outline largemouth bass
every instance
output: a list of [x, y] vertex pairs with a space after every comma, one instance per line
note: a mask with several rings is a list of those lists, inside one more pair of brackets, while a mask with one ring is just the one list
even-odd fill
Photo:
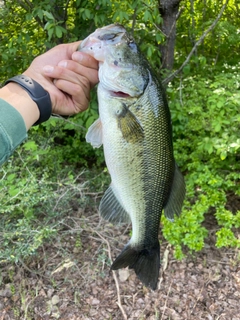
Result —
[[101, 200], [99, 210], [102, 217], [113, 223], [132, 222], [132, 236], [129, 242], [111, 266], [112, 270], [127, 267], [134, 269], [137, 275], [144, 285], [156, 290], [159, 275], [160, 261], [160, 249], [158, 236], [161, 213], [163, 209], [167, 218], [173, 220], [175, 214], [180, 214], [185, 194], [185, 186], [183, 177], [174, 161], [172, 137], [171, 119], [167, 101], [159, 79], [155, 75], [148, 62], [141, 53], [134, 40], [122, 25], [110, 25], [97, 30], [86, 38], [80, 45], [79, 50], [89, 54], [99, 61], [99, 81], [98, 90], [99, 118], [89, 129], [85, 139], [95, 147], [99, 147], [103, 144], [105, 160], [111, 177], [111, 184]]

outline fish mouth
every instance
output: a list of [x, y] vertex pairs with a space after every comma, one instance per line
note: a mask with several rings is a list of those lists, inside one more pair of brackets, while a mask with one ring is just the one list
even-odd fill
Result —
[[108, 81], [110, 80], [104, 77], [102, 79], [101, 76], [99, 77], [100, 81], [97, 88], [105, 92], [106, 95], [110, 98], [124, 99], [133, 98], [139, 95], [133, 90], [129, 90], [129, 88], [124, 88], [123, 86], [119, 86], [118, 84], [113, 81]]
[[[101, 87], [109, 97], [113, 97], [119, 99], [137, 98], [143, 93], [145, 86], [145, 80], [136, 66], [135, 56], [137, 55], [137, 48], [133, 38], [131, 37], [123, 26], [118, 24], [113, 24], [108, 26], [98, 29], [81, 42], [78, 50], [86, 53], [94, 57], [99, 63], [99, 84]], [[136, 83], [136, 77], [139, 82]]]
[[131, 97], [131, 95], [127, 93], [120, 91], [110, 91], [111, 96], [119, 98], [127, 98]]
[[129, 99], [137, 98], [143, 93], [141, 92], [137, 92], [133, 90], [127, 90], [127, 88], [125, 92], [124, 88], [118, 88], [117, 86], [113, 87], [110, 86], [105, 83], [101, 83], [101, 81], [98, 86], [98, 87], [100, 86], [101, 88], [105, 93], [107, 95], [111, 98], [124, 99]]

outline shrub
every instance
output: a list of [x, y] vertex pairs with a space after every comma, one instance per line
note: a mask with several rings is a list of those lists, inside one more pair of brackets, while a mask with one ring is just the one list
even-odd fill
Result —
[[224, 65], [222, 69], [213, 71], [208, 67], [208, 78], [203, 74], [185, 76], [180, 82], [180, 86], [176, 87], [176, 81], [168, 90], [169, 100], [172, 116], [175, 153], [177, 161], [184, 172], [187, 188], [187, 195], [184, 209], [180, 218], [176, 218], [175, 224], [170, 222], [163, 218], [163, 232], [168, 241], [177, 246], [177, 256], [182, 256], [181, 245], [185, 245], [192, 250], [196, 251], [202, 249], [204, 245], [204, 239], [207, 235], [207, 230], [202, 224], [207, 213], [213, 214], [217, 222], [216, 241], [216, 247], [229, 246], [240, 247], [240, 240], [235, 229], [240, 227], [240, 211], [230, 207], [227, 196], [231, 195], [233, 200], [239, 199], [240, 193], [239, 183], [240, 179], [240, 163], [239, 159], [240, 147], [240, 118], [239, 114], [240, 106], [240, 95], [239, 90], [240, 76], [237, 70], [239, 66]]
[[[83, 193], [88, 182], [88, 189], [93, 184], [104, 184], [103, 178], [98, 177], [92, 182], [97, 170], [95, 169], [96, 165], [102, 168], [104, 162], [102, 150], [95, 150], [86, 142], [84, 137], [86, 132], [85, 126], [90, 125], [89, 120], [94, 121], [97, 116], [97, 112], [91, 109], [86, 113], [66, 120], [53, 118], [45, 124], [35, 127], [30, 130], [28, 139], [0, 169], [0, 201], [1, 205], [0, 210], [1, 221], [0, 232], [1, 251], [0, 256], [0, 262], [7, 261], [17, 261], [22, 258], [34, 254], [39, 246], [55, 235], [61, 227], [61, 222], [66, 214], [74, 207], [86, 206], [88, 200]], [[82, 173], [90, 167], [93, 172], [91, 179], [88, 172]]]

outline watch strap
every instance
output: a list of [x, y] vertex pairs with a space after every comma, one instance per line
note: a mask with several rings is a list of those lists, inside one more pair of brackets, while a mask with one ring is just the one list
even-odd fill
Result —
[[33, 101], [37, 104], [40, 114], [38, 121], [33, 125], [37, 125], [48, 120], [50, 118], [52, 111], [52, 106], [50, 96], [48, 92], [37, 82], [29, 77], [24, 75], [17, 75], [7, 80], [4, 84], [5, 85], [9, 83], [10, 82], [14, 82], [18, 84], [27, 91], [27, 92]]

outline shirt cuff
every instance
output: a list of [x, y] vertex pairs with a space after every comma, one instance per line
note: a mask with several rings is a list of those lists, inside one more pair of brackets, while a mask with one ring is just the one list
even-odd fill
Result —
[[10, 157], [13, 152], [27, 137], [27, 131], [24, 120], [21, 115], [17, 110], [4, 100], [0, 98], [0, 165], [6, 161]]

